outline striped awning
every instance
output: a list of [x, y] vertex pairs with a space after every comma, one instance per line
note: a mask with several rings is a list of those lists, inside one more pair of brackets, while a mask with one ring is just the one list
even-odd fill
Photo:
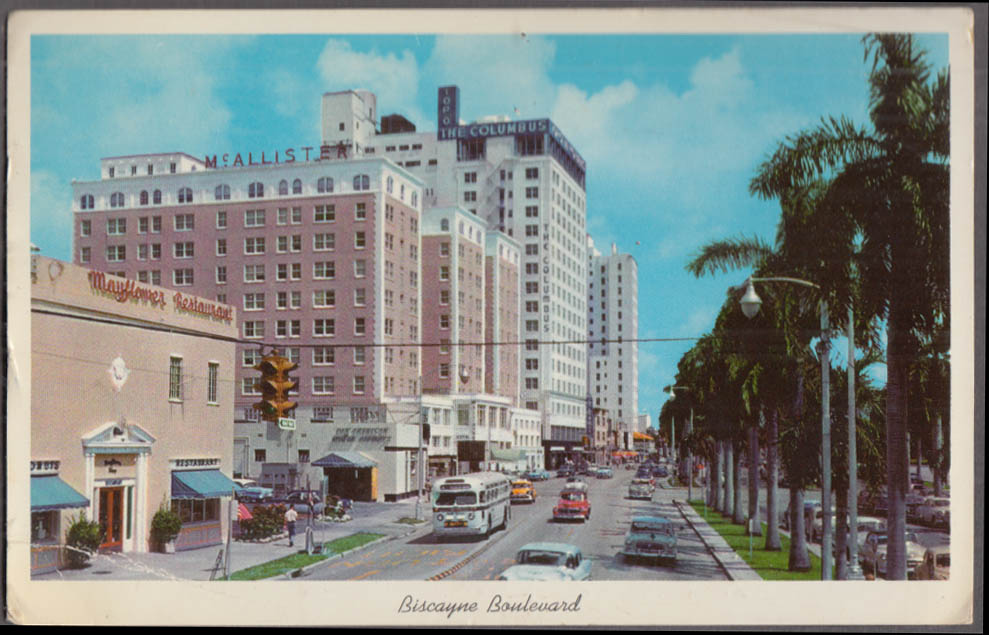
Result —
[[360, 452], [344, 451], [340, 451], [331, 453], [324, 457], [311, 463], [316, 467], [341, 468], [368, 468], [377, 466], [377, 462]]
[[57, 476], [48, 475], [46, 476], [32, 476], [30, 493], [31, 501], [31, 512], [49, 511], [68, 508], [89, 507], [89, 500]]
[[171, 489], [172, 499], [195, 499], [218, 498], [232, 495], [233, 491], [240, 489], [237, 484], [218, 470], [191, 470], [189, 471], [173, 471]]

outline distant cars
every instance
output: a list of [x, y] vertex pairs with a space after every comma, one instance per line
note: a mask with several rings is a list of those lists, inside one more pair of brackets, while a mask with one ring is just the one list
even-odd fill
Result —
[[590, 579], [591, 561], [584, 557], [579, 547], [565, 543], [547, 542], [537, 542], [524, 545], [516, 554], [515, 560], [516, 564], [510, 567], [500, 574], [497, 579], [503, 581], [577, 581]]
[[314, 515], [321, 515], [325, 509], [325, 505], [322, 501], [318, 493], [314, 490], [293, 490], [288, 492], [285, 496], [276, 498], [271, 502], [290, 505], [300, 514], [309, 512], [311, 504]]
[[648, 479], [642, 478], [634, 478], [629, 485], [628, 492], [628, 498], [633, 499], [642, 499], [651, 500], [654, 491], [654, 487]]
[[916, 578], [919, 580], [948, 580], [950, 571], [950, 547], [947, 545], [940, 545], [927, 548], [925, 552], [923, 560], [916, 571]]
[[[888, 538], [887, 533], [883, 532], [870, 532], [867, 536], [859, 555], [860, 562], [866, 568], [871, 570], [878, 576], [885, 576], [887, 571], [887, 564], [886, 559]], [[905, 535], [907, 556], [907, 573], [909, 577], [915, 574], [923, 559], [925, 549], [921, 546], [915, 533], [907, 531]]]
[[580, 519], [585, 522], [590, 519], [591, 507], [588, 497], [586, 484], [581, 484], [584, 486], [569, 484], [561, 491], [559, 500], [553, 510], [553, 521], [570, 520]]
[[235, 496], [239, 502], [256, 503], [264, 503], [272, 501], [274, 497], [274, 493], [272, 488], [258, 486], [255, 481], [248, 481], [252, 484], [242, 486], [235, 492]]
[[905, 495], [906, 518], [909, 522], [917, 522], [920, 520], [919, 509], [926, 500], [924, 496], [914, 493], [909, 493]]
[[596, 475], [596, 478], [601, 479], [609, 479], [613, 477], [613, 470], [609, 467], [603, 466], [598, 468]]
[[634, 517], [625, 538], [621, 553], [626, 559], [639, 558], [652, 558], [658, 560], [675, 561], [677, 557], [677, 526], [670, 520], [664, 517], [642, 516]]
[[556, 477], [568, 477], [574, 475], [575, 472], [573, 466], [569, 465], [564, 465], [557, 470]]
[[669, 476], [669, 471], [666, 465], [659, 465], [654, 467], [652, 472], [654, 477], [661, 478], [665, 478]]
[[[804, 501], [803, 509], [804, 517], [804, 523], [805, 535], [809, 540], [812, 529], [813, 521], [817, 510], [821, 508], [820, 502], [814, 501]], [[781, 517], [781, 526], [788, 531], [792, 531], [790, 524], [791, 511], [789, 505]]]
[[511, 483], [512, 490], [510, 496], [510, 502], [525, 502], [534, 503], [536, 498], [536, 492], [531, 481], [523, 479], [515, 480]]
[[551, 477], [551, 473], [544, 469], [532, 469], [524, 473], [525, 478], [531, 481], [538, 481], [549, 480]]
[[934, 526], [950, 526], [950, 498], [944, 497], [927, 497], [917, 510], [917, 514], [919, 521], [923, 524]]

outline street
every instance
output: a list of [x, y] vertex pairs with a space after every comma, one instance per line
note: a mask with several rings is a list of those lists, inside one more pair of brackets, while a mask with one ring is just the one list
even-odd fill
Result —
[[[437, 540], [433, 534], [420, 532], [408, 538], [386, 542], [312, 571], [305, 580], [412, 580], [435, 579], [446, 581], [491, 580], [513, 564], [516, 551], [526, 543], [538, 541], [564, 542], [580, 547], [585, 558], [591, 559], [591, 580], [728, 580], [723, 571], [671, 502], [675, 490], [657, 489], [651, 501], [626, 499], [626, 494], [633, 472], [618, 469], [612, 479], [584, 478], [588, 484], [592, 511], [588, 522], [552, 522], [552, 509], [565, 482], [561, 477], [535, 483], [537, 498], [535, 503], [513, 504], [507, 529], [495, 532], [489, 539]], [[674, 566], [656, 564], [645, 561], [628, 563], [619, 555], [631, 518], [637, 515], [663, 515], [680, 525], [678, 537], [678, 560]]]

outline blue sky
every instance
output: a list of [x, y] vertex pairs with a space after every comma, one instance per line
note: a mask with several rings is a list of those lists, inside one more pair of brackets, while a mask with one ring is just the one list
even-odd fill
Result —
[[[520, 118], [551, 117], [587, 161], [587, 229], [603, 252], [614, 242], [639, 264], [639, 338], [693, 338], [710, 331], [729, 285], [743, 281], [744, 272], [694, 279], [683, 267], [702, 244], [730, 236], [774, 236], [778, 203], [756, 200], [747, 191], [756, 168], [785, 136], [816, 124], [823, 115], [843, 115], [867, 125], [869, 67], [859, 35], [796, 35], [568, 35], [564, 36], [428, 35], [33, 36], [31, 40], [31, 239], [46, 255], [71, 261], [71, 179], [97, 180], [101, 156], [180, 151], [194, 155], [318, 145], [319, 99], [323, 92], [367, 87], [378, 95], [379, 114], [402, 113], [423, 130], [435, 130], [437, 86], [456, 83], [461, 88], [461, 117], [468, 120], [487, 115], [520, 113]], [[677, 362], [691, 341], [640, 344], [640, 410], [656, 417], [666, 397], [660, 390], [673, 379]], [[948, 66], [948, 36], [925, 35], [918, 38], [935, 69]]]

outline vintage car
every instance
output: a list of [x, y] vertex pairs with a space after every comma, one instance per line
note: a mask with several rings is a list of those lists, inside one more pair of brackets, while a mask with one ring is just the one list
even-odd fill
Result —
[[326, 507], [316, 490], [291, 490], [286, 495], [275, 498], [272, 502], [286, 506], [291, 505], [297, 513], [304, 515], [308, 514], [311, 506], [314, 515], [321, 515]]
[[934, 526], [950, 526], [950, 498], [944, 497], [928, 497], [917, 509], [918, 520], [923, 524]]
[[919, 512], [926, 499], [925, 497], [917, 493], [907, 493], [905, 497], [906, 516], [907, 522], [918, 522], [922, 519]]
[[272, 488], [264, 487], [258, 485], [253, 481], [249, 482], [254, 484], [241, 486], [235, 493], [236, 499], [241, 502], [254, 503], [267, 503], [272, 501], [274, 497], [274, 492]]
[[[821, 503], [818, 501], [804, 501], [804, 526], [806, 538], [810, 540], [814, 517], [821, 508]], [[792, 531], [791, 526], [791, 511], [789, 505], [782, 515], [780, 520], [782, 528], [788, 531]]]
[[597, 469], [596, 478], [601, 479], [609, 479], [613, 477], [613, 471], [611, 467], [602, 466]]
[[677, 556], [677, 525], [666, 517], [641, 516], [633, 518], [629, 529], [626, 535], [623, 548], [621, 552], [626, 559], [641, 558], [653, 558], [658, 560], [675, 561]]
[[947, 545], [939, 545], [927, 548], [922, 562], [916, 571], [916, 578], [919, 580], [949, 580], [950, 558], [950, 547]]
[[[859, 559], [863, 567], [871, 571], [877, 576], [885, 577], [887, 569], [886, 557], [888, 537], [884, 530], [883, 532], [870, 532], [867, 537], [859, 554]], [[908, 577], [912, 577], [923, 560], [925, 549], [919, 542], [915, 533], [909, 531], [905, 534], [907, 555], [907, 571]]]
[[558, 477], [568, 477], [574, 475], [575, 471], [573, 465], [565, 464], [558, 469], [556, 475]]
[[585, 522], [590, 519], [591, 507], [588, 497], [586, 484], [569, 484], [561, 491], [559, 500], [553, 510], [553, 517], [554, 521], [580, 519]]
[[548, 480], [552, 477], [550, 473], [544, 469], [531, 469], [524, 473], [524, 478], [525, 478], [531, 481], [537, 481]]
[[654, 487], [648, 479], [642, 478], [634, 478], [629, 485], [628, 494], [628, 498], [635, 499], [644, 499], [651, 500], [654, 491]]
[[565, 543], [545, 542], [525, 544], [517, 553], [515, 559], [516, 564], [508, 568], [498, 576], [497, 580], [506, 581], [573, 581], [590, 579], [591, 561], [584, 557], [579, 547]]
[[511, 503], [520, 502], [525, 502], [534, 503], [536, 498], [536, 492], [531, 481], [522, 479], [512, 481], [510, 499]]

